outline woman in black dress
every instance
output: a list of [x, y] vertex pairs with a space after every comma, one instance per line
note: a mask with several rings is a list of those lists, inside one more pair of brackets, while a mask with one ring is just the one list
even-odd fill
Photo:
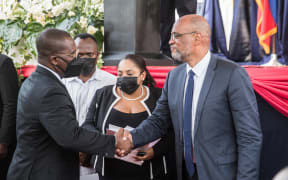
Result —
[[[127, 55], [124, 59], [119, 62], [117, 69], [117, 83], [113, 86], [107, 86], [97, 91], [93, 99], [88, 112], [86, 120], [83, 126], [88, 129], [101, 131], [104, 135], [110, 124], [111, 125], [125, 128], [127, 126], [134, 128], [138, 126], [141, 122], [147, 118], [155, 108], [157, 100], [161, 94], [161, 89], [155, 87], [155, 82], [146, 68], [146, 63], [142, 57], [135, 55]], [[174, 149], [173, 132], [172, 130], [166, 137], [162, 137], [160, 141], [152, 147], [144, 150], [144, 155], [140, 156], [134, 155], [134, 158], [138, 161], [145, 161], [141, 166], [117, 159], [110, 159], [105, 157], [95, 156], [91, 159], [91, 163], [99, 175], [100, 180], [147, 180], [152, 179], [157, 180], [172, 179], [175, 174], [175, 168], [171, 168], [176, 164], [171, 159], [171, 154], [173, 158]]]

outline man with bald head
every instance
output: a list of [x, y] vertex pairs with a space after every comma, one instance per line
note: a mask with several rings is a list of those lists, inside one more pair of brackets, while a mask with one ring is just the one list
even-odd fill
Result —
[[173, 58], [184, 63], [168, 73], [162, 94], [152, 115], [135, 129], [127, 136], [132, 140], [134, 148], [140, 146], [156, 139], [166, 134], [168, 128], [172, 125], [175, 132], [175, 143], [177, 172], [178, 180], [189, 180], [193, 179], [206, 180], [257, 180], [258, 178], [260, 152], [262, 140], [262, 136], [256, 100], [252, 86], [248, 75], [243, 68], [232, 62], [216, 56], [209, 52], [210, 30], [208, 23], [203, 17], [196, 15], [188, 15], [180, 18], [174, 25], [169, 42]]
[[17, 145], [12, 162], [9, 168], [7, 179], [12, 180], [79, 180], [79, 164], [78, 151], [94, 154], [98, 154], [110, 157], [114, 157], [115, 147], [123, 139], [119, 135], [113, 136], [103, 135], [98, 132], [92, 132], [79, 127], [76, 117], [73, 103], [61, 79], [66, 73], [67, 67], [71, 65], [70, 62], [76, 57], [76, 48], [73, 38], [65, 31], [54, 29], [48, 29], [41, 33], [37, 40], [36, 44], [38, 53], [38, 65], [35, 72], [29, 78], [25, 80], [20, 90], [18, 98], [17, 117], [17, 125], [16, 129], [17, 135]]

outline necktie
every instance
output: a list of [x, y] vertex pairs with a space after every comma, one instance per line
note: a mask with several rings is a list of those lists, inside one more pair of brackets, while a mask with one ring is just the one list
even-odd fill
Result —
[[194, 77], [194, 73], [191, 69], [189, 72], [188, 82], [186, 88], [185, 96], [184, 113], [184, 141], [185, 155], [185, 159], [186, 167], [187, 171], [191, 177], [192, 177], [195, 171], [195, 170], [192, 157], [193, 152], [192, 141], [192, 106], [193, 94], [194, 84], [194, 80], [193, 75]]

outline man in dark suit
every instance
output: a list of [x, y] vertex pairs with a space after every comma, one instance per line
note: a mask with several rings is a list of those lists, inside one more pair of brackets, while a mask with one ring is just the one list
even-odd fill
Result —
[[171, 57], [171, 53], [169, 45], [170, 35], [172, 27], [175, 21], [175, 9], [177, 9], [177, 14], [178, 12], [179, 17], [190, 14], [195, 14], [196, 12], [197, 4], [197, 0], [161, 0], [160, 3], [160, 27], [161, 45], [160, 49], [162, 53], [170, 57]]
[[17, 136], [17, 145], [12, 162], [9, 168], [7, 179], [12, 180], [79, 180], [79, 164], [78, 151], [113, 157], [115, 150], [120, 141], [124, 141], [120, 137], [122, 131], [114, 136], [107, 136], [97, 132], [89, 131], [78, 126], [75, 116], [75, 110], [71, 99], [64, 85], [61, 80], [65, 73], [67, 68], [76, 55], [76, 47], [73, 38], [65, 31], [54, 29], [48, 29], [41, 33], [37, 40], [36, 44], [38, 53], [38, 65], [36, 70], [29, 78], [24, 81], [19, 93], [17, 111], [17, 124], [16, 128]]
[[173, 58], [184, 62], [186, 62], [169, 72], [160, 98], [154, 111], [151, 116], [131, 132], [132, 136], [128, 132], [125, 136], [129, 137], [135, 148], [163, 136], [171, 124], [175, 132], [175, 141], [178, 180], [186, 179], [213, 180], [257, 180], [259, 172], [259, 162], [262, 139], [262, 134], [259, 119], [257, 105], [255, 95], [248, 75], [245, 69], [234, 63], [216, 56], [209, 52], [210, 28], [207, 22], [203, 17], [196, 15], [187, 15], [179, 19], [174, 26], [170, 43]]
[[17, 98], [18, 92], [18, 84], [17, 73], [13, 64], [12, 60], [5, 56], [0, 53], [0, 179], [6, 179], [6, 177], [10, 161], [11, 161], [15, 147], [16, 139], [16, 131], [15, 133], [16, 119]]

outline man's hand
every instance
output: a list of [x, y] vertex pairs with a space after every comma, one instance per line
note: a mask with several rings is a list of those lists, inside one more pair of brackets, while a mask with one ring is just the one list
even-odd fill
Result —
[[8, 145], [6, 144], [0, 144], [0, 159], [4, 159], [7, 155], [8, 153]]
[[122, 128], [115, 134], [116, 144], [116, 154], [121, 157], [122, 157], [130, 153], [133, 148], [132, 137], [129, 131], [125, 130]]
[[91, 156], [92, 155], [81, 152], [79, 152], [79, 157], [80, 165], [86, 167], [91, 167], [90, 162]]

